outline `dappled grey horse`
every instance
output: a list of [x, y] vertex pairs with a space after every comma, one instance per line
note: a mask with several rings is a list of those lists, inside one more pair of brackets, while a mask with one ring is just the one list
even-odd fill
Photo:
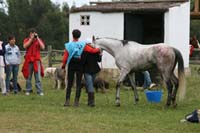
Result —
[[[167, 101], [166, 105], [169, 106], [171, 105], [171, 102], [175, 108], [176, 106], [176, 95], [178, 88], [180, 93], [179, 98], [181, 101], [184, 97], [185, 91], [185, 83], [184, 64], [182, 56], [179, 50], [163, 43], [161, 43], [154, 45], [142, 45], [136, 42], [130, 41], [120, 40], [108, 38], [104, 38], [94, 39], [94, 37], [93, 36], [93, 41], [91, 45], [94, 47], [99, 48], [106, 51], [114, 57], [115, 59], [116, 64], [120, 70], [120, 75], [116, 85], [116, 106], [120, 106], [120, 86], [123, 81], [127, 75], [128, 75], [132, 88], [134, 92], [135, 103], [137, 103], [139, 100], [138, 94], [136, 89], [135, 78], [135, 72], [138, 71], [143, 71], [148, 69], [152, 67], [156, 67], [156, 68], [160, 73], [162, 78], [166, 84], [168, 91]], [[178, 62], [178, 78], [175, 76], [174, 71], [175, 67]]]

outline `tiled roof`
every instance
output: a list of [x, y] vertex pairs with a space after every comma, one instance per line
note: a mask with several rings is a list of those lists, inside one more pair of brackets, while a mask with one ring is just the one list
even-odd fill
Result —
[[94, 11], [101, 12], [120, 12], [145, 11], [167, 11], [169, 8], [181, 5], [183, 3], [189, 1], [187, 0], [147, 0], [149, 1], [143, 0], [139, 0], [141, 1], [125, 2], [91, 2], [90, 5], [88, 5], [80, 7], [73, 8], [71, 9], [71, 13], [78, 12]]

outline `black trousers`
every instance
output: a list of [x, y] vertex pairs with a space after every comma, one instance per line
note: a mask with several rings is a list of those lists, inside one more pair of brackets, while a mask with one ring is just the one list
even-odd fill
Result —
[[68, 74], [67, 76], [68, 80], [66, 92], [66, 100], [69, 99], [70, 99], [71, 91], [73, 85], [74, 79], [75, 74], [76, 76], [76, 93], [75, 98], [78, 99], [80, 98], [81, 92], [81, 82], [83, 73], [81, 69], [68, 69]]

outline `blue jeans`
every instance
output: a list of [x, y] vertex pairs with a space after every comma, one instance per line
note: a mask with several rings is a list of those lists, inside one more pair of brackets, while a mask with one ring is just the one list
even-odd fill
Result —
[[96, 75], [97, 74], [92, 74], [84, 73], [85, 83], [86, 81], [86, 87], [89, 93], [90, 92], [94, 92], [94, 88], [93, 85]]
[[143, 73], [144, 77], [144, 82], [143, 87], [144, 89], [148, 88], [151, 84], [152, 82], [150, 77], [150, 73], [148, 71], [144, 71]]
[[14, 92], [18, 92], [17, 82], [17, 78], [19, 69], [19, 65], [9, 65], [7, 66], [6, 67], [6, 88], [7, 92], [10, 91], [10, 80], [11, 74], [12, 72], [13, 80], [13, 85], [14, 89], [13, 87], [14, 91]]
[[37, 93], [39, 93], [43, 92], [41, 82], [41, 76], [40, 72], [41, 74], [40, 61], [36, 62], [38, 63], [38, 72], [34, 72], [34, 68], [33, 63], [29, 63], [29, 75], [27, 79], [26, 80], [26, 91], [28, 92], [32, 91], [32, 83], [31, 82], [32, 78], [32, 74], [34, 73], [35, 81], [35, 86], [37, 89]]

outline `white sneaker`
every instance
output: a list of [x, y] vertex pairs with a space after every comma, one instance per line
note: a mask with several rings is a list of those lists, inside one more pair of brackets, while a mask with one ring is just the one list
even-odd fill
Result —
[[156, 84], [155, 83], [151, 83], [149, 87], [150, 89], [156, 86]]
[[44, 96], [44, 93], [42, 92], [38, 94], [41, 96]]
[[30, 92], [26, 92], [25, 95], [29, 96], [30, 94]]
[[8, 94], [6, 93], [2, 93], [2, 95], [6, 96]]
[[187, 122], [187, 120], [185, 119], [180, 120], [181, 123]]

